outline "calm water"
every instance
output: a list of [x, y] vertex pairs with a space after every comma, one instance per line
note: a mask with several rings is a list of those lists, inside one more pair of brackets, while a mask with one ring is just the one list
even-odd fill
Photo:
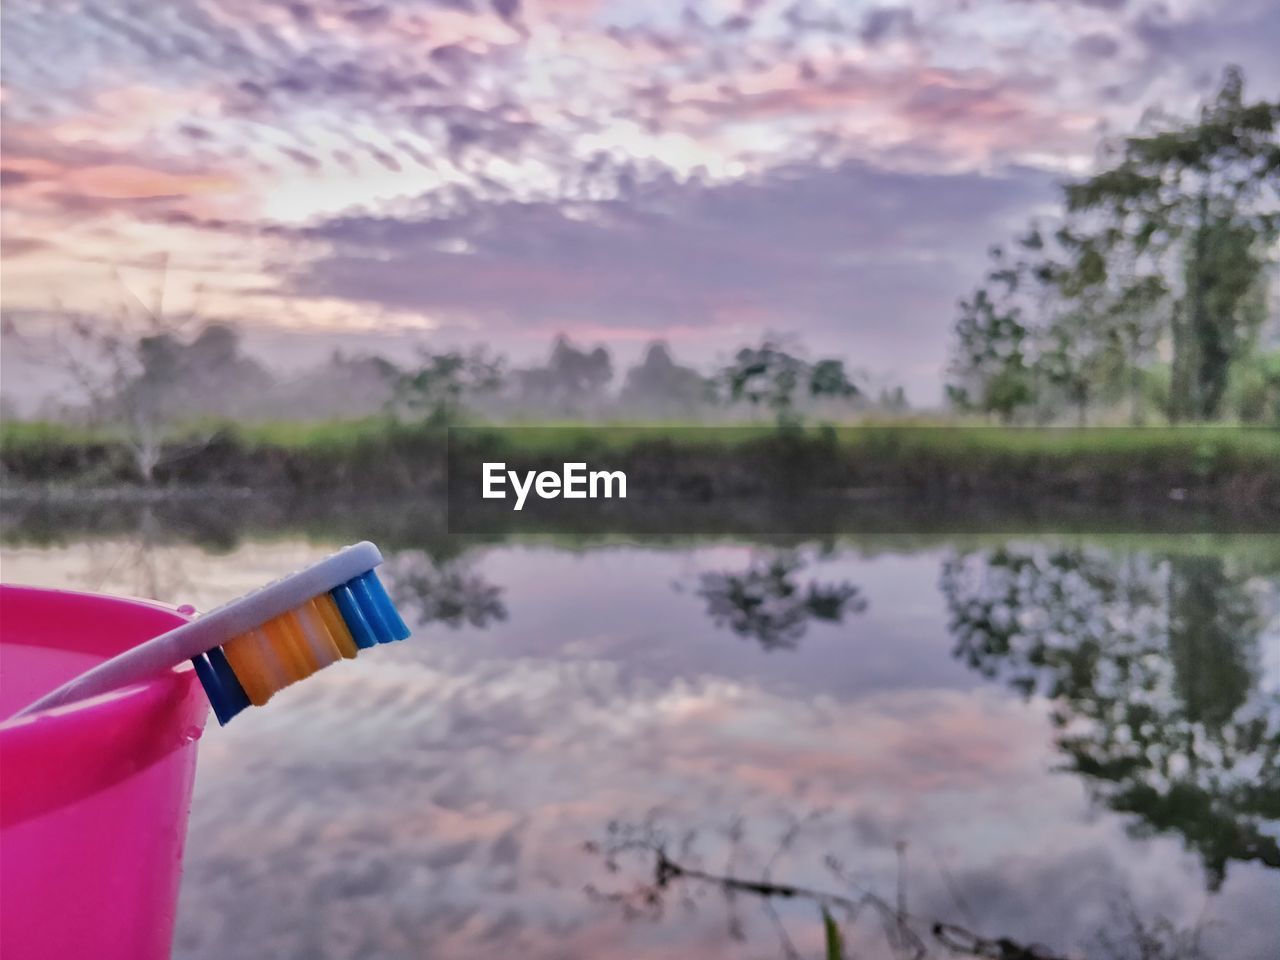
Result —
[[[826, 896], [855, 956], [911, 956], [917, 936], [933, 957], [960, 956], [932, 934], [933, 922], [956, 924], [950, 939], [1009, 937], [1057, 956], [1199, 956], [1273, 958], [1280, 933], [1280, 537], [936, 540], [883, 539], [783, 546], [726, 542], [569, 548], [539, 541], [437, 551], [391, 550], [385, 576], [417, 630], [414, 639], [333, 668], [203, 738], [175, 952], [179, 958], [400, 957], [820, 957], [823, 921], [815, 899], [766, 897], [696, 877], [655, 874], [660, 854], [689, 870], [803, 887]], [[338, 542], [276, 533], [207, 549], [174, 539], [129, 536], [4, 547], [4, 579], [142, 594], [208, 607], [330, 551]], [[1167, 952], [1141, 952], [1143, 938], [1155, 938]]]

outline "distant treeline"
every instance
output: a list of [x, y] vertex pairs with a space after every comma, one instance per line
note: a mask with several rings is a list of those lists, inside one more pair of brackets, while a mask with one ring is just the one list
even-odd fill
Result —
[[[275, 374], [245, 352], [239, 331], [229, 325], [150, 315], [140, 318], [143, 331], [94, 316], [71, 316], [42, 359], [73, 384], [77, 396], [47, 403], [29, 422], [60, 423], [119, 440], [131, 453], [135, 471], [150, 478], [175, 438], [210, 424], [320, 423], [384, 418], [402, 425], [442, 425], [473, 419], [505, 423], [613, 421], [716, 423], [764, 420], [786, 428], [814, 418], [839, 422], [860, 411], [906, 412], [907, 399], [901, 387], [873, 389], [871, 377], [836, 358], [809, 359], [800, 344], [771, 339], [738, 349], [725, 364], [705, 372], [678, 362], [665, 342], [651, 342], [639, 362], [617, 376], [611, 354], [604, 346], [580, 347], [561, 335], [554, 340], [545, 363], [521, 367], [488, 350], [435, 350], [423, 345], [410, 360], [336, 352], [320, 365], [288, 378]], [[6, 404], [5, 421], [20, 420]]]
[[[740, 419], [757, 411], [768, 418], [798, 419], [803, 411], [816, 409], [838, 417], [847, 410], [905, 410], [908, 402], [901, 387], [872, 386], [872, 378], [834, 358], [810, 359], [795, 340], [768, 340], [736, 350], [726, 363], [706, 371], [680, 363], [664, 341], [651, 342], [636, 365], [620, 371], [606, 346], [582, 347], [563, 335], [555, 338], [544, 363], [521, 366], [488, 349], [436, 349], [424, 344], [408, 359], [335, 351], [321, 364], [287, 376], [272, 370], [246, 352], [239, 330], [223, 323], [155, 322], [138, 331], [118, 328], [95, 316], [71, 317], [56, 338], [67, 342], [34, 358], [71, 383], [72, 396], [50, 399], [26, 419], [171, 432], [174, 426], [213, 419], [243, 422], [353, 420], [386, 414], [403, 421], [452, 421], [466, 413], [496, 420], [617, 419]], [[17, 419], [13, 402], [5, 402], [7, 419]], [[23, 336], [12, 332], [14, 349], [21, 347]]]

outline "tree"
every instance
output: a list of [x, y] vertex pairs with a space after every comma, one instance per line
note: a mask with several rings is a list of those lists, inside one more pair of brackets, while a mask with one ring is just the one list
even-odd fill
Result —
[[811, 363], [786, 350], [776, 341], [767, 338], [759, 347], [743, 347], [735, 356], [733, 362], [722, 369], [719, 375], [731, 403], [745, 401], [754, 407], [764, 406], [771, 411], [780, 427], [797, 426], [801, 420], [796, 407], [800, 395], [812, 399], [829, 398], [846, 399], [861, 396], [861, 390], [845, 370], [843, 360], [825, 359]]
[[458, 418], [468, 400], [496, 391], [502, 383], [502, 361], [479, 349], [466, 354], [455, 352], [433, 353], [422, 349], [420, 353], [421, 363], [416, 369], [399, 372], [395, 379], [392, 402], [392, 410], [436, 425], [448, 424]]
[[1032, 334], [1027, 318], [1027, 306], [1022, 295], [1026, 271], [1024, 267], [1010, 263], [1003, 249], [995, 246], [990, 253], [993, 265], [987, 277], [987, 284], [976, 289], [973, 295], [960, 303], [960, 315], [956, 324], [956, 354], [951, 367], [952, 382], [946, 387], [950, 401], [961, 410], [997, 415], [1003, 423], [1010, 423], [1019, 412], [1032, 406], [1036, 399], [1034, 384]]
[[903, 386], [895, 385], [891, 387], [885, 387], [881, 389], [877, 402], [879, 408], [890, 413], [904, 413], [910, 410], [910, 403]]
[[711, 396], [711, 386], [704, 377], [694, 369], [677, 364], [672, 357], [669, 347], [663, 341], [655, 341], [649, 345], [641, 362], [628, 371], [619, 398], [620, 402], [627, 407], [645, 411], [674, 412], [688, 411], [708, 401]]
[[1142, 421], [1146, 374], [1161, 344], [1168, 344], [1173, 355], [1168, 413], [1172, 419], [1219, 417], [1233, 368], [1256, 349], [1259, 330], [1268, 313], [1266, 278], [1275, 261], [1280, 199], [1280, 103], [1245, 104], [1239, 70], [1229, 70], [1217, 95], [1194, 124], [1152, 115], [1153, 132], [1127, 138], [1112, 154], [1108, 166], [1090, 178], [1064, 184], [1064, 209], [1047, 230], [1037, 223], [1017, 243], [1017, 259], [996, 248], [985, 284], [961, 304], [949, 397], [961, 409], [997, 414], [1005, 423], [1031, 408], [1050, 416], [1061, 404], [1073, 407], [1082, 423], [1091, 404], [1128, 393], [1133, 422]]
[[556, 337], [547, 366], [519, 371], [517, 377], [523, 399], [563, 413], [581, 412], [588, 403], [599, 400], [613, 373], [612, 362], [608, 351], [601, 346], [589, 351], [575, 347], [565, 335]]
[[1166, 320], [1173, 352], [1172, 418], [1218, 416], [1232, 367], [1246, 352], [1266, 311], [1263, 289], [1267, 267], [1275, 261], [1275, 243], [1280, 222], [1277, 191], [1280, 187], [1280, 101], [1245, 102], [1242, 73], [1235, 67], [1227, 69], [1215, 98], [1202, 109], [1198, 122], [1186, 123], [1160, 114], [1149, 117], [1150, 132], [1127, 138], [1116, 150], [1112, 164], [1093, 176], [1066, 186], [1067, 211], [1078, 218], [1107, 258], [1145, 264], [1172, 282]]
[[1069, 222], [1060, 222], [1052, 229], [1036, 220], [1009, 250], [994, 246], [986, 281], [969, 301], [963, 301], [956, 327], [957, 349], [948, 390], [951, 401], [960, 409], [997, 415], [1005, 424], [1030, 411], [1047, 420], [1066, 408], [1074, 410], [1079, 424], [1085, 424], [1089, 407], [1101, 397], [1129, 390], [1134, 421], [1141, 419], [1141, 377], [1137, 375], [1153, 348], [1151, 312], [1163, 289], [1158, 279], [1108, 264], [1095, 239], [1077, 234]]
[[1228, 390], [1231, 410], [1245, 422], [1268, 422], [1280, 425], [1280, 349], [1268, 351], [1257, 351], [1234, 369]]
[[861, 390], [853, 381], [846, 369], [843, 361], [838, 359], [822, 359], [813, 364], [809, 371], [809, 395], [816, 399], [826, 398], [845, 399], [860, 396]]
[[316, 420], [368, 417], [396, 408], [396, 390], [406, 373], [396, 364], [380, 356], [361, 353], [352, 355], [335, 348], [323, 362], [280, 384], [273, 390], [269, 409], [272, 416], [287, 420], [311, 419]]
[[71, 413], [91, 426], [108, 428], [120, 436], [130, 453], [139, 476], [147, 485], [156, 481], [156, 471], [166, 459], [187, 454], [208, 443], [208, 435], [175, 443], [173, 434], [180, 424], [200, 417], [234, 415], [242, 405], [259, 405], [271, 379], [257, 363], [240, 354], [237, 331], [223, 324], [204, 324], [190, 341], [185, 338], [200, 321], [195, 310], [176, 312], [165, 309], [167, 264], [163, 261], [150, 304], [130, 292], [130, 301], [109, 314], [64, 313], [58, 319], [62, 322], [45, 337], [23, 339], [32, 346], [35, 360], [70, 377], [77, 392]]
[[[1039, 287], [1042, 318], [1035, 335], [1039, 341], [1036, 367], [1041, 380], [1052, 393], [1052, 406], [1065, 405], [1075, 409], [1078, 423], [1084, 426], [1090, 405], [1106, 392], [1122, 386], [1126, 369], [1142, 362], [1149, 347], [1140, 294], [1148, 289], [1146, 283], [1112, 270], [1093, 238], [1077, 235], [1067, 222], [1047, 236], [1035, 225], [1021, 244], [1033, 257], [1027, 268]], [[1135, 393], [1132, 399], [1133, 419], [1141, 418], [1141, 397]], [[1131, 392], [1139, 389], [1129, 377]]]
[[154, 407], [154, 417], [172, 422], [198, 420], [202, 418], [246, 418], [262, 412], [273, 386], [273, 379], [262, 366], [242, 352], [240, 334], [232, 327], [217, 322], [204, 325], [189, 342], [176, 332], [164, 331], [139, 337], [136, 344], [137, 371], [112, 401], [124, 411], [150, 406]]

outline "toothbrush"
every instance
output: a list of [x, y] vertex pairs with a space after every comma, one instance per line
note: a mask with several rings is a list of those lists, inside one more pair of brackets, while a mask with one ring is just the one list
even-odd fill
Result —
[[376, 546], [367, 541], [345, 548], [303, 570], [276, 581], [99, 664], [18, 712], [21, 716], [91, 697], [150, 678], [190, 659], [221, 726], [247, 707], [264, 705], [275, 692], [342, 658], [355, 658], [358, 650], [409, 637], [410, 633], [373, 569], [383, 560]]

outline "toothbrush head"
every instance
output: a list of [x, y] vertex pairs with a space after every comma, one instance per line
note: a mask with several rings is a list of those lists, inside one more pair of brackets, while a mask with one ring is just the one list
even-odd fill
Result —
[[374, 544], [366, 542], [347, 548], [302, 571], [278, 581], [207, 614], [201, 621], [216, 620], [228, 639], [191, 659], [220, 724], [224, 725], [247, 707], [264, 705], [275, 692], [339, 660], [354, 658], [360, 650], [406, 638], [411, 634], [373, 569], [383, 559]]

